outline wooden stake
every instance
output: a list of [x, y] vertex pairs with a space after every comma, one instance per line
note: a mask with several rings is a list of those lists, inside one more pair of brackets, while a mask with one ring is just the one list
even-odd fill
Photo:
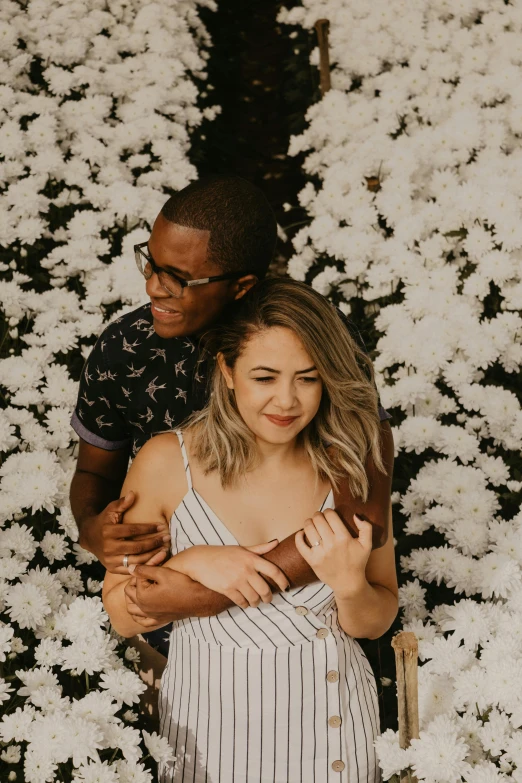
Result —
[[328, 41], [329, 23], [329, 19], [318, 19], [314, 26], [317, 33], [320, 56], [320, 80], [321, 94], [323, 95], [331, 89], [329, 53], [329, 45]]
[[[399, 736], [400, 747], [404, 749], [408, 747], [412, 739], [419, 737], [418, 688], [418, 640], [413, 632], [400, 632], [392, 638], [392, 646], [395, 652], [398, 702]], [[416, 783], [416, 778], [408, 772], [403, 772], [400, 777], [401, 783]]]

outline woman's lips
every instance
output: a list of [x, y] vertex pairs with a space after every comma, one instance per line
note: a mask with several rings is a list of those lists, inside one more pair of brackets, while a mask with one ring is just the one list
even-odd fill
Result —
[[271, 415], [265, 414], [268, 419], [273, 423], [279, 426], [283, 427], [288, 426], [294, 422], [298, 418], [297, 416], [289, 417], [284, 417], [275, 415]]
[[[163, 311], [163, 307], [160, 311], [152, 301], [151, 304], [151, 311], [154, 318], [159, 321], [169, 321], [181, 319], [182, 315], [179, 311], [175, 311], [169, 310], [166, 312]], [[167, 308], [164, 309], [167, 310]]]

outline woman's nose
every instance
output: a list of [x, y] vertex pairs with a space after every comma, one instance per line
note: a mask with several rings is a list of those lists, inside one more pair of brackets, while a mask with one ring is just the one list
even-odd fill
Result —
[[293, 383], [288, 383], [280, 382], [275, 390], [274, 401], [282, 410], [289, 410], [294, 406], [296, 398], [295, 390]]

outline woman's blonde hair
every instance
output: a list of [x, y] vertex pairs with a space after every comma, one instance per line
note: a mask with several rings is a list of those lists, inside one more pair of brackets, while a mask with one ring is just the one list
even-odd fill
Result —
[[206, 473], [218, 470], [223, 486], [230, 486], [256, 465], [255, 438], [239, 414], [233, 390], [229, 389], [215, 358], [220, 353], [231, 370], [251, 336], [273, 327], [282, 327], [292, 330], [301, 341], [321, 377], [323, 387], [321, 401], [317, 414], [298, 436], [308, 455], [318, 477], [329, 480], [335, 489], [341, 477], [348, 476], [351, 493], [366, 502], [369, 487], [365, 467], [366, 460], [370, 454], [379, 470], [384, 471], [381, 457], [378, 400], [371, 360], [357, 345], [333, 305], [308, 285], [286, 278], [273, 278], [260, 281], [234, 307], [230, 317], [205, 335], [202, 341], [212, 365], [209, 372], [210, 397], [206, 407], [192, 415], [183, 428], [191, 427], [191, 451]]

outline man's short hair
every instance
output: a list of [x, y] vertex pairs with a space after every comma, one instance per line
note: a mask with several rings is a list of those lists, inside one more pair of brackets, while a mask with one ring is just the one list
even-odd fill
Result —
[[273, 210], [261, 190], [246, 180], [235, 176], [210, 176], [198, 180], [171, 196], [162, 208], [161, 213], [168, 221], [191, 228], [210, 231], [208, 258], [219, 266], [224, 272], [245, 270], [253, 272], [261, 279], [265, 276], [273, 257], [277, 236], [277, 223]]

